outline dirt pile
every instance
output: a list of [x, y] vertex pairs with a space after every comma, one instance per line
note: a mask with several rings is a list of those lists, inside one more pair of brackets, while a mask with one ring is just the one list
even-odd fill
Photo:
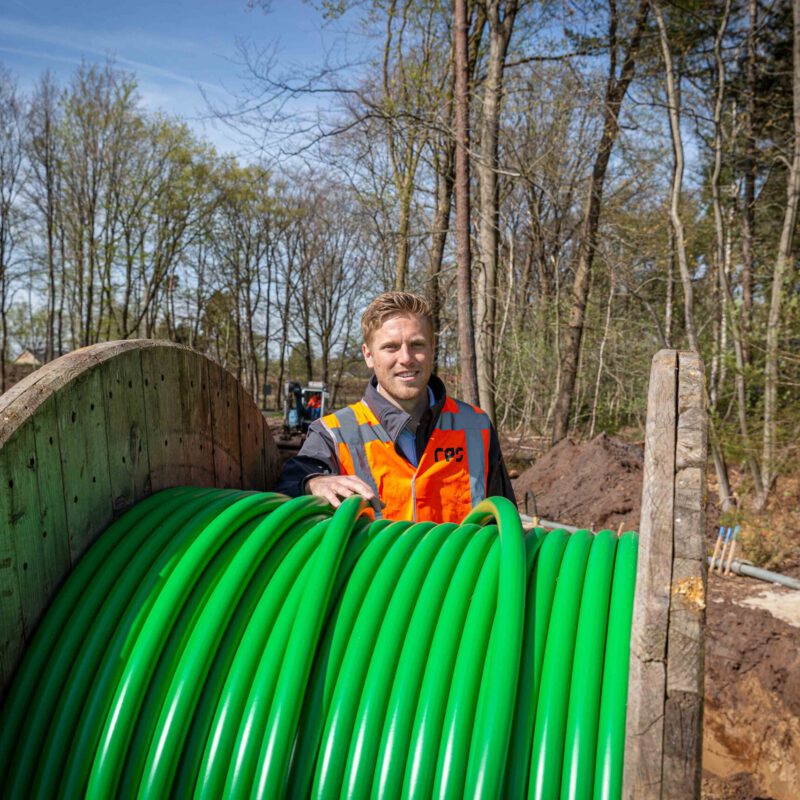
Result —
[[521, 508], [527, 491], [533, 491], [539, 516], [545, 519], [596, 530], [603, 528], [617, 529], [620, 524], [626, 529], [638, 530], [640, 514], [643, 465], [643, 447], [602, 434], [580, 445], [566, 438], [542, 456], [514, 482], [515, 492]]

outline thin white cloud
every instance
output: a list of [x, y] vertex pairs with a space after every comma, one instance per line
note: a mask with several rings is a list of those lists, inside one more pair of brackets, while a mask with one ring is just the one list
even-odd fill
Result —
[[199, 54], [206, 51], [207, 44], [175, 36], [164, 36], [138, 29], [88, 29], [58, 25], [34, 24], [15, 18], [0, 16], [0, 31], [4, 36], [23, 38], [56, 45], [71, 49], [91, 49], [102, 50], [109, 47], [157, 50], [172, 54], [179, 51], [190, 54]]
[[[220, 91], [218, 85], [188, 76], [152, 63], [130, 58], [124, 55], [125, 50], [135, 46], [136, 51], [160, 49], [170, 53], [180, 50], [197, 55], [203, 52], [200, 45], [175, 37], [163, 37], [137, 32], [97, 32], [65, 27], [31, 25], [21, 21], [0, 17], [0, 29], [3, 35], [56, 46], [68, 51], [103, 58], [109, 58], [118, 63], [176, 82], [205, 89], [211, 92]], [[5, 52], [15, 53], [53, 60], [80, 62], [80, 58], [60, 57], [54, 54], [8, 47], [0, 45]]]
[[19, 55], [31, 58], [73, 64], [80, 64], [82, 60], [78, 57], [68, 56], [60, 56], [48, 51], [24, 49], [0, 45], [0, 52], [3, 52], [15, 55]]

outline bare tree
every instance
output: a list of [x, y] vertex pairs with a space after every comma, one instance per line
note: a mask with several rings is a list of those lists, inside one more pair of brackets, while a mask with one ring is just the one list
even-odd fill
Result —
[[27, 193], [42, 223], [47, 273], [47, 310], [45, 348], [45, 359], [50, 360], [59, 354], [62, 346], [61, 335], [61, 321], [57, 316], [58, 286], [56, 277], [58, 253], [57, 239], [58, 225], [58, 198], [60, 194], [58, 139], [59, 112], [57, 102], [57, 88], [51, 73], [45, 73], [39, 81], [30, 103], [27, 128], [30, 174]]
[[503, 79], [509, 45], [518, 8], [517, 0], [489, 0], [486, 4], [489, 45], [482, 99], [480, 135], [480, 155], [476, 163], [476, 171], [480, 182], [479, 261], [477, 273], [476, 322], [476, 353], [477, 375], [480, 404], [493, 421], [495, 417], [495, 329], [499, 232], [498, 163], [499, 135]]
[[456, 231], [456, 255], [458, 275], [458, 333], [462, 397], [467, 402], [477, 405], [479, 398], [477, 379], [475, 341], [473, 323], [471, 254], [470, 245], [469, 110], [468, 41], [469, 33], [466, 0], [454, 0], [455, 23], [454, 27], [455, 111], [456, 137], [455, 169]]
[[561, 379], [554, 412], [552, 442], [556, 443], [566, 436], [575, 388], [592, 267], [596, 250], [605, 179], [612, 150], [619, 131], [619, 115], [623, 101], [633, 77], [650, 5], [649, 0], [640, 0], [633, 15], [631, 35], [625, 44], [620, 35], [620, 17], [615, 0], [609, 0], [608, 35], [609, 67], [605, 93], [603, 129], [591, 176], [583, 220], [574, 278], [571, 293], [570, 311], [562, 358]]
[[673, 156], [673, 173], [670, 192], [670, 221], [672, 232], [672, 242], [675, 249], [684, 296], [684, 322], [689, 345], [692, 350], [698, 351], [698, 342], [696, 328], [694, 321], [694, 303], [692, 281], [687, 258], [685, 229], [680, 211], [682, 186], [685, 162], [684, 149], [680, 124], [680, 111], [675, 84], [674, 68], [669, 39], [662, 11], [659, 3], [653, 2], [653, 8], [659, 31], [659, 40], [664, 62], [667, 101]]
[[[726, 89], [726, 67], [722, 52], [722, 46], [729, 20], [731, 1], [726, 0], [714, 43], [714, 57], [717, 79], [713, 116], [714, 134], [713, 142], [714, 162], [711, 183], [715, 236], [715, 268], [721, 287], [729, 320], [736, 361], [735, 384], [739, 429], [745, 447], [756, 494], [759, 499], [763, 492], [760, 468], [750, 443], [750, 438], [746, 407], [745, 368], [745, 338], [743, 320], [736, 312], [736, 304], [729, 276], [729, 261], [726, 244], [726, 229], [723, 210], [720, 184], [723, 162], [723, 112]], [[732, 503], [726, 463], [715, 431], [712, 440], [712, 454], [717, 472], [720, 489], [720, 502], [723, 509], [727, 509]], [[709, 392], [711, 414], [716, 414], [717, 392], [712, 378], [712, 383]], [[748, 235], [745, 225], [744, 238]]]
[[19, 201], [25, 178], [24, 167], [23, 111], [15, 83], [9, 73], [0, 64], [0, 393], [6, 390], [6, 364], [8, 352], [8, 312], [12, 296], [14, 273], [18, 260], [17, 248], [23, 228]]
[[756, 79], [756, 34], [758, 21], [757, 0], [747, 0], [748, 22], [746, 45], [745, 89], [745, 134], [744, 179], [744, 195], [742, 207], [742, 288], [741, 323], [742, 354], [745, 366], [750, 363], [750, 330], [753, 305], [753, 287], [755, 240], [756, 160], [755, 121]]
[[800, 0], [792, 0], [793, 35], [792, 40], [793, 148], [787, 179], [786, 204], [772, 280], [766, 336], [764, 412], [762, 469], [763, 473], [764, 496], [761, 502], [763, 506], [777, 474], [776, 454], [778, 371], [778, 354], [781, 314], [785, 290], [785, 281], [790, 269], [793, 248], [792, 242], [797, 220], [800, 197]]

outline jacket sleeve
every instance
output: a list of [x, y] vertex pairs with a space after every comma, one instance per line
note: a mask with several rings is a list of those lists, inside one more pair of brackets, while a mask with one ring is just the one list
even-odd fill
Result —
[[316, 420], [310, 425], [306, 438], [297, 455], [285, 461], [274, 491], [293, 497], [304, 495], [306, 483], [311, 477], [342, 473], [333, 440], [321, 420]]
[[493, 425], [491, 429], [488, 463], [487, 492], [487, 497], [504, 496], [516, 505], [517, 503], [513, 487], [504, 462], [499, 442], [499, 438]]

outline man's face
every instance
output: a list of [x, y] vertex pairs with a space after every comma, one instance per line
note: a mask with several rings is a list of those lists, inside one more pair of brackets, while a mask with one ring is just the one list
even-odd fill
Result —
[[433, 368], [433, 336], [428, 323], [422, 318], [410, 315], [392, 317], [373, 333], [369, 342], [362, 344], [362, 350], [367, 365], [374, 370], [382, 394], [393, 403], [409, 413], [417, 409], [423, 396], [427, 399], [427, 385]]

